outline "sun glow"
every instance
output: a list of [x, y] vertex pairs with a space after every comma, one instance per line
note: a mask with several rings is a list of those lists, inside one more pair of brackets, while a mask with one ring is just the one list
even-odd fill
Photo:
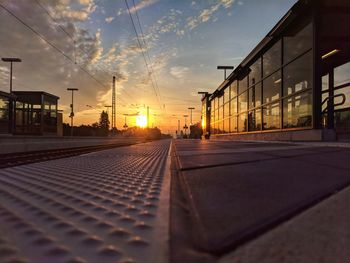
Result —
[[145, 128], [147, 125], [147, 120], [146, 116], [142, 115], [138, 116], [136, 118], [136, 125], [142, 128]]

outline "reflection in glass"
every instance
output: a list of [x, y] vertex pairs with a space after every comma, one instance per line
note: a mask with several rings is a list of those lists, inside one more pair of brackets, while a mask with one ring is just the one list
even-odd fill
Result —
[[312, 53], [308, 51], [308, 53], [299, 58], [288, 65], [284, 69], [284, 96], [292, 94], [299, 91], [307, 89], [312, 87]]
[[237, 126], [237, 116], [233, 116], [235, 117], [231, 117], [230, 124], [230, 132], [232, 133], [236, 133], [238, 131]]
[[263, 56], [263, 76], [265, 77], [271, 74], [275, 71], [281, 67], [281, 42], [280, 40], [269, 49]]
[[240, 95], [239, 95], [238, 99], [239, 107], [239, 113], [247, 110], [248, 109], [247, 105], [248, 99], [247, 95], [247, 91], [245, 92]]
[[250, 66], [250, 69], [251, 71], [249, 75], [249, 86], [251, 86], [260, 81], [261, 79], [261, 58], [260, 58]]
[[338, 67], [334, 68], [334, 87], [335, 87], [349, 83], [350, 83], [350, 62], [347, 63], [342, 65]]
[[249, 109], [251, 109], [253, 108], [261, 105], [261, 83], [259, 83], [250, 88], [248, 92], [249, 94], [249, 99], [248, 101], [249, 105]]
[[238, 116], [238, 131], [241, 132], [247, 132], [248, 130], [248, 122], [247, 113], [243, 113]]
[[325, 74], [327, 75], [322, 76], [322, 91], [328, 90], [329, 88], [329, 74]]
[[235, 82], [232, 82], [230, 92], [231, 92], [231, 96], [230, 98], [232, 99], [237, 96], [237, 81], [233, 81]]
[[237, 114], [237, 98], [233, 98], [235, 99], [231, 100], [230, 106], [231, 108], [231, 116]]
[[228, 118], [224, 120], [224, 133], [229, 133], [230, 131], [230, 119]]
[[251, 111], [248, 113], [248, 117], [249, 131], [257, 131], [261, 130], [261, 109], [257, 109], [253, 111]]
[[247, 90], [248, 86], [248, 77], [244, 77], [243, 79], [239, 81], [238, 86], [239, 93], [243, 92], [243, 91]]
[[284, 38], [284, 63], [287, 63], [293, 59], [300, 55], [304, 52], [312, 48], [312, 41], [313, 37], [312, 30], [312, 23], [309, 23], [301, 29], [300, 28], [296, 29], [289, 30]]
[[227, 102], [224, 106], [224, 118], [226, 118], [230, 116], [230, 104], [228, 103]]
[[[349, 86], [339, 89], [338, 89], [334, 91], [334, 95], [344, 94], [345, 96], [345, 103], [341, 105], [335, 106], [334, 110], [338, 110], [346, 108], [350, 108], [350, 83]], [[334, 104], [341, 104], [343, 100], [343, 98], [341, 97], [335, 97], [334, 100]]]
[[263, 81], [263, 103], [268, 103], [280, 98], [281, 82], [281, 72], [279, 71], [267, 78]]
[[280, 103], [278, 102], [263, 107], [263, 129], [266, 130], [275, 129], [279, 129], [280, 127]]
[[287, 98], [283, 102], [283, 127], [286, 128], [307, 127], [311, 126], [312, 122], [312, 99], [311, 92], [307, 92], [299, 95]]
[[230, 89], [228, 86], [224, 91], [224, 96], [223, 97], [224, 103], [225, 103], [229, 102], [230, 98]]

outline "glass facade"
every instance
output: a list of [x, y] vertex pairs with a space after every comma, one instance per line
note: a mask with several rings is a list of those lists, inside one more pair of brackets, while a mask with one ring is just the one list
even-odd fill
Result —
[[[250, 62], [249, 69], [244, 76], [238, 76], [239, 79], [233, 80], [224, 90], [224, 100], [216, 97], [212, 98], [213, 101], [211, 115], [215, 123], [212, 130], [214, 134], [227, 133], [237, 133], [254, 132], [266, 130], [291, 129], [299, 128], [303, 129], [312, 127], [312, 104], [313, 70], [312, 33], [313, 27], [311, 21], [297, 26], [287, 32], [284, 32], [281, 37], [259, 56]], [[220, 99], [225, 105], [214, 102]], [[229, 92], [229, 96], [225, 95]]]

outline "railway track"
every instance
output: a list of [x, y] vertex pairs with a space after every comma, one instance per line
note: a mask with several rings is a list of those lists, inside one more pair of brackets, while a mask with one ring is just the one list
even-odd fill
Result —
[[56, 159], [65, 158], [75, 156], [92, 152], [104, 150], [118, 147], [134, 145], [143, 141], [134, 141], [132, 142], [120, 142], [112, 144], [104, 145], [100, 145], [79, 147], [59, 149], [45, 150], [18, 153], [0, 154], [0, 169], [5, 168], [27, 164], [31, 163], [40, 162]]

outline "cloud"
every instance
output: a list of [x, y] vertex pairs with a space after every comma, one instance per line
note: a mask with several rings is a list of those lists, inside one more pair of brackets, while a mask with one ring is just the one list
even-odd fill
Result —
[[[231, 7], [233, 5], [234, 1], [235, 0], [221, 0], [214, 4], [213, 4], [208, 8], [201, 10], [197, 16], [193, 16], [188, 18], [187, 20], [187, 24], [185, 28], [190, 31], [194, 29], [200, 25], [201, 24], [210, 21], [215, 13], [222, 7], [226, 9]], [[217, 19], [213, 19], [214, 23]]]
[[135, 12], [152, 5], [158, 2], [160, 0], [144, 0], [140, 1], [137, 5], [136, 3], [135, 7], [130, 8], [130, 12], [132, 13], [136, 13]]
[[175, 67], [171, 67], [170, 70], [170, 74], [174, 77], [180, 79], [184, 78], [189, 72], [189, 68], [188, 67], [176, 66]]
[[105, 21], [108, 23], [111, 23], [114, 19], [114, 17], [108, 17], [106, 19], [105, 17]]

